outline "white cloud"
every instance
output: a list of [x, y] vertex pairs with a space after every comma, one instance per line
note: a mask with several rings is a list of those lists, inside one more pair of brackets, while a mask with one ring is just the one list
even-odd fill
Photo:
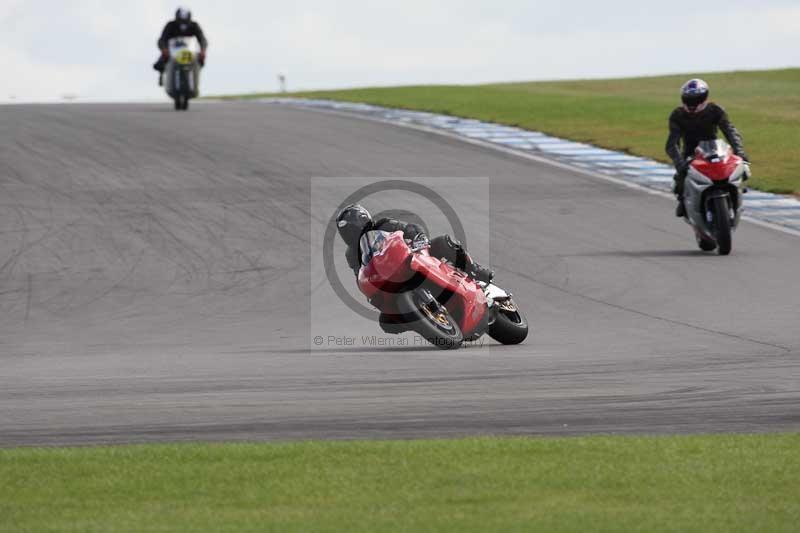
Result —
[[30, 100], [59, 98], [63, 96], [70, 96], [86, 94], [90, 88], [101, 80], [102, 73], [93, 67], [77, 65], [45, 66], [33, 60], [23, 52], [10, 48], [5, 45], [0, 45], [0, 71], [4, 72], [2, 89], [0, 89], [0, 100], [11, 99]]
[[[205, 93], [275, 89], [277, 72], [286, 71], [292, 88], [306, 88], [409, 83], [469, 83], [487, 81], [609, 76], [739, 68], [765, 68], [795, 64], [800, 39], [796, 30], [800, 9], [795, 0], [708, 0], [701, 2], [656, 3], [627, 0], [550, 2], [510, 0], [500, 3], [488, 0], [393, 1], [307, 0], [302, 3], [244, 0], [223, 3], [207, 0], [189, 3], [211, 42], [208, 68], [203, 79]], [[44, 97], [70, 93], [91, 97], [161, 97], [151, 65], [157, 55], [155, 39], [177, 5], [169, 0], [141, 0], [135, 3], [106, 0], [1, 0], [0, 5], [0, 66], [6, 74], [0, 80], [0, 99], [10, 94]]]

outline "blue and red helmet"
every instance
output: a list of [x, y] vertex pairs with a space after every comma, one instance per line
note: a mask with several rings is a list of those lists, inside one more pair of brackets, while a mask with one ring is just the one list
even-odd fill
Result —
[[710, 92], [708, 84], [703, 79], [691, 79], [684, 84], [681, 89], [681, 98], [686, 110], [693, 113], [700, 111], [704, 108], [709, 96]]

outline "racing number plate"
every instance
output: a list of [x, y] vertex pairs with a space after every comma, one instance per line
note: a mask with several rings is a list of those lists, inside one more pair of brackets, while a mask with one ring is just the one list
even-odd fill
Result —
[[189, 50], [182, 50], [177, 53], [176, 58], [177, 63], [184, 65], [193, 63], [194, 58], [194, 54]]

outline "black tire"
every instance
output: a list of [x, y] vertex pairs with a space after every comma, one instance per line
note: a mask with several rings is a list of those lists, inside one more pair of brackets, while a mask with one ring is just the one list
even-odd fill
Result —
[[495, 308], [496, 317], [494, 323], [490, 325], [489, 332], [490, 337], [504, 345], [513, 345], [522, 343], [526, 339], [529, 330], [526, 318], [522, 312], [512, 303], [511, 310], [500, 304]]
[[179, 111], [183, 111], [188, 110], [189, 104], [189, 100], [188, 96], [182, 94], [174, 97], [174, 102], [175, 110]]
[[697, 245], [702, 251], [709, 252], [714, 251], [717, 247], [716, 242], [712, 240], [706, 239], [700, 236], [696, 236]]
[[717, 243], [718, 254], [724, 256], [730, 254], [732, 247], [732, 241], [731, 224], [729, 212], [728, 198], [724, 197], [717, 197], [712, 200], [712, 208], [715, 236]]
[[409, 329], [417, 333], [439, 349], [446, 350], [459, 348], [463, 342], [463, 335], [458, 324], [452, 319], [446, 308], [433, 299], [426, 298], [422, 289], [402, 293], [398, 299], [399, 309]]

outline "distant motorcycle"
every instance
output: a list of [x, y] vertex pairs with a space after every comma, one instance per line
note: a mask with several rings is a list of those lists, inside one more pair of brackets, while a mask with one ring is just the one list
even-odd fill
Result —
[[491, 283], [477, 282], [449, 263], [430, 256], [427, 242], [415, 246], [407, 244], [401, 231], [390, 233], [373, 229], [361, 237], [362, 259], [358, 279], [359, 290], [390, 320], [381, 324], [385, 332], [396, 333], [413, 330], [439, 349], [456, 349], [465, 341], [475, 341], [485, 333], [502, 344], [517, 344], [522, 342], [528, 334], [528, 323], [510, 294]]
[[729, 145], [721, 140], [702, 141], [695, 150], [695, 155], [691, 160], [684, 188], [684, 198], [686, 210], [685, 220], [693, 227], [699, 248], [704, 251], [712, 251], [716, 249], [720, 255], [728, 255], [732, 249], [732, 235], [739, 223], [745, 189], [743, 184], [750, 176], [749, 164], [734, 153]]
[[163, 84], [168, 95], [173, 99], [175, 110], [188, 110], [190, 99], [198, 97], [199, 93], [200, 61], [198, 42], [192, 37], [178, 37], [169, 40], [169, 59], [164, 70]]

